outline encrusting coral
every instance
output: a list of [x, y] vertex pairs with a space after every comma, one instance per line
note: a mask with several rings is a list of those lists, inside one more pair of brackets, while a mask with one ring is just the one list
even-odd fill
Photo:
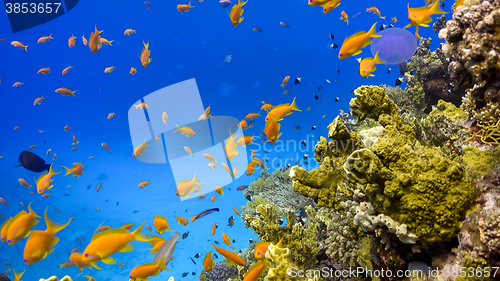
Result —
[[[349, 180], [361, 184], [373, 207], [376, 211], [388, 216], [398, 223], [407, 225], [409, 233], [415, 234], [424, 244], [442, 241], [448, 241], [455, 236], [466, 213], [470, 208], [476, 196], [475, 186], [464, 170], [464, 166], [459, 157], [449, 158], [438, 148], [431, 148], [423, 146], [415, 139], [414, 133], [409, 126], [402, 123], [394, 103], [388, 99], [381, 88], [375, 87], [362, 86], [355, 91], [357, 97], [351, 101], [353, 116], [376, 118], [385, 128], [383, 136], [369, 149], [359, 149], [351, 154], [344, 165]], [[370, 108], [374, 101], [380, 101], [379, 106], [374, 109]]]

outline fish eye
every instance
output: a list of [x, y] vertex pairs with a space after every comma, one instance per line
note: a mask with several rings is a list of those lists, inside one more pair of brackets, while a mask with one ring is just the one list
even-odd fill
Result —
[[25, 264], [27, 261], [27, 259], [24, 259]]
[[84, 256], [87, 257], [88, 255], [88, 253], [85, 253]]
[[12, 241], [9, 239], [6, 241], [9, 243]]

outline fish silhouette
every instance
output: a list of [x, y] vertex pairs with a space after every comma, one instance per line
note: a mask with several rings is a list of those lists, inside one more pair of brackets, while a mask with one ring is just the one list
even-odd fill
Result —
[[[42, 172], [46, 170], [49, 171], [51, 164], [46, 164], [44, 160], [42, 158], [35, 154], [31, 152], [27, 151], [22, 151], [18, 159], [20, 163], [17, 167], [22, 166], [26, 169], [33, 172], [38, 173]], [[2, 279], [0, 279], [0, 281], [2, 281]]]

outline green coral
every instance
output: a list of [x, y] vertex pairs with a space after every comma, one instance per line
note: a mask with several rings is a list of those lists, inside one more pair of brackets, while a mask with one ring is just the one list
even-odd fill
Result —
[[496, 124], [490, 125], [484, 125], [478, 124], [476, 125], [480, 128], [478, 132], [473, 132], [473, 136], [469, 140], [475, 139], [479, 140], [481, 143], [488, 144], [495, 146], [498, 146], [500, 143], [500, 120], [498, 120]]
[[440, 100], [439, 100], [437, 105], [435, 109], [434, 109], [430, 112], [429, 116], [436, 119], [440, 117], [441, 116], [445, 116], [457, 122], [468, 117], [468, 115], [464, 112], [462, 108], [457, 108], [454, 104]]
[[[383, 105], [380, 109], [372, 111], [378, 113], [379, 122], [385, 127], [385, 134], [369, 149], [356, 150], [347, 160], [344, 167], [350, 180], [364, 185], [364, 191], [369, 198], [375, 210], [390, 217], [396, 221], [408, 225], [408, 232], [416, 234], [423, 243], [429, 243], [449, 240], [455, 237], [467, 211], [471, 207], [476, 195], [475, 186], [465, 172], [464, 166], [459, 157], [450, 158], [438, 148], [430, 148], [422, 146], [416, 139], [412, 129], [401, 122], [394, 104], [390, 105]], [[360, 91], [364, 95], [359, 95], [350, 103], [356, 105], [357, 116], [366, 116], [377, 120], [376, 114], [370, 112], [364, 113], [359, 110], [369, 110], [374, 100], [386, 103], [387, 98], [380, 97], [384, 93], [375, 87], [365, 88]]]
[[[455, 281], [485, 281], [492, 280], [492, 277], [494, 277], [494, 273], [496, 273], [496, 269], [489, 266], [487, 261], [483, 259], [479, 258], [473, 258], [468, 252], [464, 251], [460, 254], [462, 254], [462, 258], [461, 267], [457, 269], [458, 275], [455, 279]], [[486, 272], [489, 272], [488, 277], [485, 277]], [[463, 272], [459, 272], [462, 268]]]
[[[319, 223], [316, 217], [316, 210], [310, 206], [306, 206], [307, 222], [304, 226], [301, 222], [295, 222], [295, 213], [290, 210], [281, 211], [275, 206], [269, 204], [265, 205], [260, 205], [256, 208], [258, 216], [255, 217], [248, 215], [244, 218], [245, 227], [254, 229], [259, 236], [259, 239], [264, 242], [271, 242], [276, 243], [282, 238], [283, 244], [292, 249], [291, 256], [292, 262], [301, 268], [313, 268], [317, 265], [316, 254], [319, 249], [316, 233]], [[282, 225], [277, 221], [283, 218], [284, 216], [286, 220], [286, 224]]]
[[362, 121], [367, 118], [378, 120], [380, 116], [387, 115], [394, 118], [399, 118], [397, 107], [393, 101], [385, 94], [383, 88], [376, 86], [361, 86], [354, 91], [356, 98], [352, 99], [349, 104], [351, 109], [351, 114], [354, 119], [358, 122]]
[[342, 165], [349, 154], [360, 147], [364, 147], [363, 143], [359, 135], [354, 132], [350, 132], [342, 121], [338, 116], [328, 127], [330, 141], [323, 137], [320, 138], [320, 142], [315, 145], [315, 158], [320, 164], [319, 168], [309, 171], [297, 166], [293, 167], [289, 175], [293, 181], [293, 189], [302, 195], [313, 198], [317, 205], [323, 207], [332, 207], [338, 210], [344, 209], [340, 204], [342, 197], [352, 197], [352, 188], [346, 183], [345, 172], [342, 168]]
[[466, 170], [473, 179], [477, 179], [490, 172], [495, 168], [500, 166], [500, 147], [496, 147], [496, 149], [481, 149], [475, 146], [468, 145], [463, 147], [463, 159], [467, 165]]

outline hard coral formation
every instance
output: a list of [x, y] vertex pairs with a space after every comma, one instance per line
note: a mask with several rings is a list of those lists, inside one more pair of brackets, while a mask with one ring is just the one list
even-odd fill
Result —
[[[476, 196], [475, 188], [470, 178], [465, 173], [463, 164], [457, 156], [453, 159], [446, 156], [440, 149], [424, 147], [415, 138], [413, 131], [409, 126], [403, 124], [397, 113], [397, 109], [393, 102], [386, 102], [388, 99], [380, 88], [363, 86], [356, 90], [356, 98], [351, 101], [350, 105], [356, 105], [353, 109], [353, 116], [364, 116], [376, 119], [385, 127], [385, 134], [369, 149], [363, 149], [357, 150], [351, 154], [344, 165], [348, 180], [364, 185], [364, 190], [375, 210], [390, 217], [397, 222], [408, 226], [409, 232], [414, 234], [425, 243], [430, 243], [449, 240], [455, 237], [461, 222]], [[375, 100], [382, 101], [378, 109], [366, 111]]]
[[66, 276], [61, 279], [59, 279], [55, 276], [53, 276], [47, 279], [40, 278], [40, 280], [38, 281], [72, 281], [74, 280], [70, 278], [72, 277]]
[[225, 281], [229, 279], [227, 278], [234, 278], [238, 275], [238, 271], [234, 268], [230, 266], [223, 263], [216, 263], [213, 268], [210, 272], [206, 272], [205, 275], [209, 280], [214, 281]]

